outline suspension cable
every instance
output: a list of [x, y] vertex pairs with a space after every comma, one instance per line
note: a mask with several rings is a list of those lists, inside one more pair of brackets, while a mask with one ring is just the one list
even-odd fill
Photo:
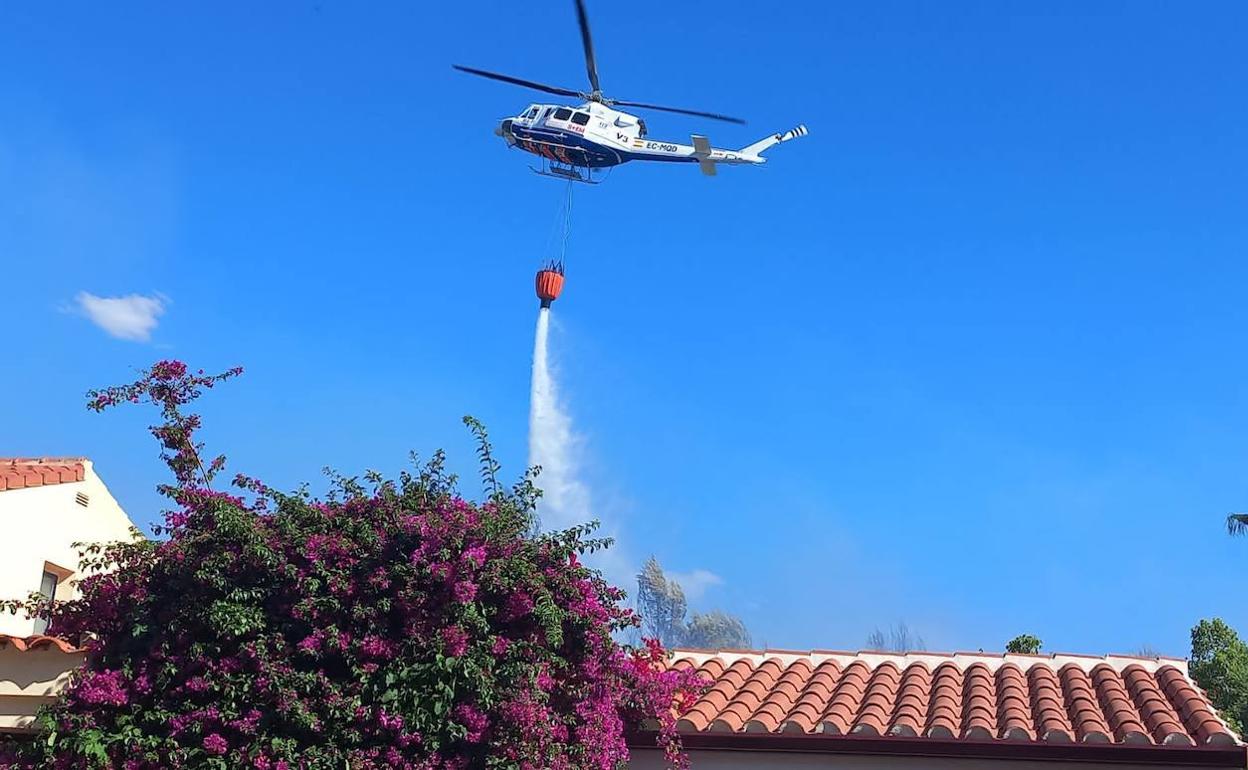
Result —
[[572, 228], [573, 214], [573, 183], [570, 179], [566, 184], [566, 191], [564, 211], [564, 229], [559, 259], [560, 265], [562, 266], [566, 265], [566, 254]]

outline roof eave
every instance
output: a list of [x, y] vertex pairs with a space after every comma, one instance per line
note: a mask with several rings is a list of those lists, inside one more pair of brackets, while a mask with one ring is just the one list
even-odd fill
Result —
[[[899, 756], [921, 758], [944, 758], [1086, 762], [1184, 767], [1248, 768], [1248, 749], [1244, 746], [1184, 746], [1034, 742], [840, 735], [713, 732], [681, 733], [681, 740], [686, 750], [745, 751], [759, 752]], [[656, 734], [650, 730], [631, 733], [628, 742], [631, 747], [646, 748], [655, 746]]]

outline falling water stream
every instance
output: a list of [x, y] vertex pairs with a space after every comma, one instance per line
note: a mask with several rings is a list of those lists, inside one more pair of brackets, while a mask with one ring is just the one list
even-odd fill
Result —
[[571, 419], [560, 403], [556, 384], [549, 361], [548, 339], [550, 328], [550, 308], [541, 308], [538, 313], [533, 356], [529, 427], [529, 466], [541, 466], [542, 471], [536, 483], [544, 492], [537, 508], [542, 527], [547, 530], [560, 529], [587, 522], [591, 517], [588, 486], [581, 480], [577, 458], [580, 442], [572, 427]]

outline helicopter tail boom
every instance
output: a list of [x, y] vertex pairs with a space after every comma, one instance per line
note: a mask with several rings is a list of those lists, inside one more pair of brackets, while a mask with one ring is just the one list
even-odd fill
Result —
[[758, 165], [765, 163], [766, 159], [761, 153], [773, 146], [805, 135], [809, 132], [803, 124], [786, 132], [774, 134], [736, 151], [719, 149], [712, 147], [707, 137], [695, 134], [691, 136], [692, 146], [670, 145], [671, 150], [697, 162], [703, 174], [709, 176], [717, 175], [717, 163]]
[[808, 134], [807, 128], [803, 125], [799, 125], [786, 132], [773, 134], [741, 149], [740, 154], [747, 157], [756, 158], [761, 161], [761, 153], [773, 146]]

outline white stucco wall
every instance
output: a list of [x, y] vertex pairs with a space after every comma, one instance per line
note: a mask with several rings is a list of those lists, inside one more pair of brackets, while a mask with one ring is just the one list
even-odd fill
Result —
[[0, 733], [25, 730], [29, 728], [35, 714], [41, 706], [53, 701], [73, 670], [82, 664], [85, 655], [81, 652], [65, 653], [53, 646], [23, 651], [10, 644], [0, 647]]
[[[104, 542], [129, 539], [131, 521], [96, 474], [90, 461], [82, 461], [85, 469], [83, 481], [0, 491], [0, 599], [21, 599], [39, 589], [46, 562], [73, 573], [58, 586], [57, 598], [70, 598], [78, 571], [78, 554], [72, 544], [76, 542]], [[0, 617], [0, 633], [26, 637], [34, 632], [34, 619], [2, 613]], [[76, 495], [81, 492], [88, 496], [88, 506], [78, 505]]]
[[[1157, 770], [1158, 765], [1144, 765], [1109, 763], [1097, 763], [947, 758], [895, 757], [732, 751], [690, 751], [690, 770], [1058, 770]], [[633, 749], [630, 770], [664, 770], [667, 766], [660, 751], [646, 749]]]

